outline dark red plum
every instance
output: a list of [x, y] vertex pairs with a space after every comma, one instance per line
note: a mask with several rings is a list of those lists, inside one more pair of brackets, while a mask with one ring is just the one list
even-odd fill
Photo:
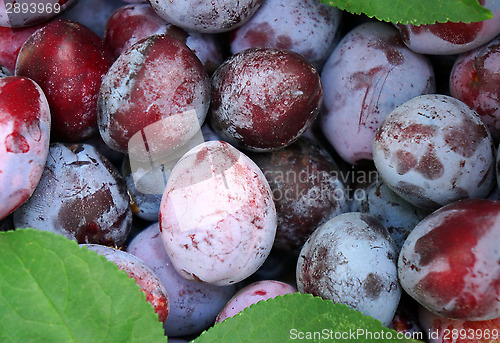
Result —
[[157, 15], [151, 7], [147, 4], [134, 4], [120, 7], [110, 16], [106, 24], [105, 37], [105, 41], [113, 51], [115, 57], [117, 57], [135, 43], [140, 40], [154, 34], [165, 34], [176, 38], [187, 45], [196, 55], [205, 66], [210, 74], [222, 63], [222, 54], [220, 45], [217, 41], [215, 35], [198, 33], [193, 31], [186, 31], [168, 23]]
[[419, 223], [409, 235], [402, 248], [398, 263], [399, 279], [404, 290], [422, 305], [435, 314], [452, 319], [481, 321], [498, 318], [500, 314], [500, 271], [498, 264], [500, 253], [498, 247], [500, 243], [500, 201], [480, 199], [467, 199], [450, 204], [439, 209]]
[[54, 232], [76, 241], [81, 244], [86, 243], [99, 244], [118, 247], [124, 244], [131, 229], [132, 219], [125, 182], [114, 167], [90, 145], [84, 144], [65, 145], [61, 143], [53, 143], [50, 148], [46, 165], [39, 183], [35, 191], [28, 201], [14, 212], [14, 223], [16, 228], [30, 227], [35, 229]]
[[320, 78], [315, 68], [300, 55], [287, 50], [268, 48], [252, 48], [237, 53], [227, 60], [217, 69], [212, 78], [212, 103], [210, 121], [212, 127], [220, 137], [239, 148], [254, 151], [274, 151], [289, 145], [298, 139], [317, 117], [322, 100], [323, 91]]
[[496, 145], [500, 142], [500, 38], [496, 38], [488, 43], [480, 47], [459, 56], [455, 62], [449, 78], [451, 95], [465, 103], [479, 114], [489, 130]]
[[0, 64], [4, 65], [13, 75], [17, 59], [20, 50], [22, 46], [29, 37], [37, 30], [46, 24], [40, 24], [38, 25], [32, 26], [24, 28], [16, 28], [4, 27], [0, 26]]
[[0, 158], [2, 162], [0, 166], [0, 219], [2, 219], [29, 199], [40, 181], [49, 150], [50, 125], [51, 121], [48, 102], [41, 88], [34, 82], [26, 77], [8, 76], [0, 79]]
[[324, 104], [320, 118], [321, 128], [325, 136], [342, 158], [350, 164], [362, 164], [372, 159], [372, 145], [375, 134], [384, 118], [399, 105], [417, 96], [435, 92], [434, 72], [430, 62], [427, 58], [408, 49], [402, 42], [396, 29], [389, 24], [378, 22], [369, 22], [356, 27], [344, 36], [328, 59], [320, 75], [324, 91]]
[[147, 0], [158, 15], [168, 22], [187, 30], [208, 33], [216, 33], [229, 31], [243, 24], [257, 11], [263, 0], [218, 1], [210, 1], [186, 0], [182, 1], [160, 0]]
[[[151, 152], [160, 154], [191, 139], [194, 133], [199, 131], [208, 110], [210, 99], [210, 80], [203, 65], [191, 49], [175, 38], [165, 35], [153, 35], [139, 41], [119, 56], [113, 64], [104, 78], [99, 92], [98, 109], [99, 130], [104, 141], [110, 148], [125, 153], [133, 153], [129, 148], [130, 140], [135, 136], [142, 143], [145, 135]], [[139, 148], [131, 145], [131, 149]]]
[[47, 97], [51, 110], [52, 117], [51, 136], [52, 141], [69, 142], [80, 142], [97, 133], [97, 98], [102, 79], [113, 62], [113, 57], [101, 38], [86, 27], [78, 23], [64, 20], [56, 20], [46, 25], [30, 36], [20, 50], [14, 74], [29, 77], [40, 85]]
[[320, 69], [333, 48], [336, 41], [336, 32], [339, 27], [342, 13], [338, 8], [332, 7], [315, 0], [266, 0], [252, 18], [242, 26], [232, 32], [231, 41], [231, 50], [233, 54], [248, 48], [263, 47], [268, 47], [280, 49], [287, 49], [299, 53], [317, 68]]
[[297, 142], [283, 149], [274, 152], [262, 153], [255, 153], [250, 156], [262, 170], [271, 188], [277, 212], [278, 224], [274, 246], [280, 249], [291, 251], [298, 253], [309, 236], [319, 225], [335, 216], [347, 211], [347, 187], [341, 179], [341, 171], [333, 159], [317, 144], [305, 138], [300, 138]]
[[396, 24], [406, 45], [415, 52], [432, 55], [444, 55], [459, 54], [476, 48], [488, 42], [500, 33], [500, 2], [497, 0], [479, 0], [480, 4], [488, 9], [493, 13], [494, 17], [488, 20], [480, 22], [465, 23], [461, 22], [457, 23], [449, 22], [417, 26], [410, 24], [406, 25]]

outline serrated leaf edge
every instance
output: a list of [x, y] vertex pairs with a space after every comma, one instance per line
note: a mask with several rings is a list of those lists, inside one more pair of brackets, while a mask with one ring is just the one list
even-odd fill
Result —
[[[371, 316], [367, 316], [360, 311], [351, 308], [345, 304], [337, 303], [330, 299], [324, 299], [318, 296], [306, 293], [295, 292], [290, 294], [281, 295], [265, 300], [261, 300], [256, 303], [252, 304], [233, 316], [225, 319], [224, 322], [216, 323], [211, 327], [205, 330], [195, 339], [189, 342], [192, 343], [200, 342], [202, 337], [215, 328], [218, 327], [231, 320], [237, 318], [241, 319], [240, 316], [247, 316], [254, 311], [255, 307], [260, 307], [264, 303], [270, 303], [293, 297], [298, 300], [299, 296], [304, 299], [308, 299], [325, 303], [349, 313], [352, 315], [368, 322], [371, 321], [373, 325], [377, 326], [385, 332], [391, 332], [395, 335], [396, 330], [386, 327], [377, 319]], [[418, 341], [408, 339], [408, 342], [420, 342]], [[267, 343], [273, 343], [272, 341]]]

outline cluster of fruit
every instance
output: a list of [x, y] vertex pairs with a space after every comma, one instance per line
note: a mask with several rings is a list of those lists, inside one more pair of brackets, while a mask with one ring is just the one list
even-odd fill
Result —
[[0, 188], [0, 214], [2, 230], [27, 227], [59, 233], [107, 257], [136, 280], [155, 309], [168, 337], [192, 338], [211, 325], [260, 300], [297, 291], [344, 303], [404, 333], [419, 333], [430, 342], [487, 342], [500, 339], [500, 167], [496, 149], [500, 141], [500, 33], [500, 0], [478, 1], [495, 15], [489, 21], [467, 24], [395, 25], [346, 13], [315, 0], [252, 0], [225, 2], [142, 0], [80, 0], [76, 1], [36, 0], [45, 6], [27, 6], [0, 12]]

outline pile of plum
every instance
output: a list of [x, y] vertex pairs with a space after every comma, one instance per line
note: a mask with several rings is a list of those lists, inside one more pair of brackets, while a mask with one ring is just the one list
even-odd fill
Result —
[[135, 279], [155, 309], [167, 335], [183, 342], [259, 300], [299, 291], [348, 305], [403, 333], [431, 342], [496, 342], [500, 340], [500, 165], [497, 148], [500, 143], [500, 36], [500, 0], [479, 0], [495, 17], [481, 23], [448, 23], [417, 26], [392, 24], [346, 13], [315, 0], [174, 1], [166, 0], [36, 0], [37, 7], [15, 3], [0, 9], [0, 214], [2, 231], [28, 227], [58, 233], [108, 258]]

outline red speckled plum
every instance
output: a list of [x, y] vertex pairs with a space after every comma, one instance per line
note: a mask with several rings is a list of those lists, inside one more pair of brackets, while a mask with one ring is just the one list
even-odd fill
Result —
[[456, 60], [450, 75], [450, 94], [454, 97], [464, 102], [478, 113], [490, 131], [493, 139], [497, 145], [500, 141], [500, 38], [496, 38], [485, 45], [461, 55]]
[[290, 50], [302, 55], [317, 68], [321, 67], [333, 48], [335, 41], [335, 34], [339, 26], [342, 12], [337, 8], [322, 3], [316, 0], [266, 0], [254, 16], [246, 23], [232, 33], [231, 42], [231, 50], [233, 54], [248, 48], [261, 47], [267, 47]]
[[45, 22], [57, 16], [79, 0], [38, 0], [29, 2], [27, 1], [16, 1], [0, 0], [0, 26], [18, 28], [31, 26]]
[[50, 112], [48, 102], [41, 88], [33, 81], [24, 77], [8, 76], [0, 79], [0, 157], [1, 163], [0, 170], [0, 219], [4, 218], [11, 212], [27, 201], [39, 183], [46, 161], [49, 149], [50, 121]]
[[[170, 125], [159, 125], [147, 131], [147, 135], [156, 143], [149, 147], [158, 151], [171, 149], [172, 145], [182, 143], [191, 138], [193, 129], [201, 127], [209, 107], [210, 89], [210, 81], [203, 65], [193, 52], [186, 45], [174, 38], [166, 35], [152, 35], [139, 41], [123, 53], [113, 64], [104, 78], [99, 92], [98, 109], [98, 122], [101, 135], [104, 141], [110, 148], [124, 153], [129, 152], [129, 140], [137, 133], [149, 126], [165, 119], [163, 123], [171, 119]], [[191, 116], [179, 115], [190, 111], [195, 111], [195, 123]]]
[[397, 277], [397, 253], [395, 245], [387, 230], [375, 219], [369, 215], [356, 212], [350, 212], [335, 217], [319, 227], [310, 237], [303, 247], [298, 259], [296, 272], [297, 282], [297, 289], [302, 293], [307, 293], [347, 305], [379, 320], [386, 326], [390, 323], [396, 311], [401, 295], [401, 290]]
[[52, 141], [75, 142], [80, 142], [97, 133], [97, 102], [98, 92], [103, 78], [114, 60], [111, 53], [101, 38], [86, 27], [78, 23], [64, 20], [57, 20], [46, 25], [32, 34], [23, 45], [19, 53], [15, 70], [16, 75], [26, 76], [31, 78], [40, 85], [46, 95], [50, 105], [52, 118], [51, 137]]
[[419, 96], [401, 105], [388, 115], [377, 132], [373, 146], [374, 163], [382, 178], [391, 189], [406, 200], [417, 206], [428, 209], [435, 209], [463, 198], [482, 198], [488, 195], [495, 183], [495, 158], [491, 135], [477, 114], [464, 103], [449, 96], [433, 94]]
[[91, 145], [85, 144], [66, 145], [61, 143], [53, 143], [50, 147], [46, 165], [39, 183], [35, 191], [28, 201], [16, 210], [13, 215], [15, 227], [20, 228], [30, 227], [35, 229], [53, 232], [74, 240], [81, 244], [88, 243], [99, 244], [111, 246], [121, 246], [125, 241], [131, 229], [132, 215], [129, 205], [125, 182], [114, 167]]
[[160, 227], [166, 250], [175, 268], [181, 275], [190, 280], [197, 280], [217, 285], [226, 285], [238, 282], [253, 274], [263, 263], [269, 254], [274, 241], [276, 230], [276, 212], [270, 188], [262, 172], [254, 162], [227, 143], [220, 141], [211, 141], [200, 144], [185, 154], [177, 163], [170, 174], [160, 207]]
[[441, 208], [420, 222], [410, 234], [404, 244], [399, 257], [398, 268], [401, 285], [407, 293], [430, 311], [444, 317], [463, 320], [488, 320], [500, 317], [500, 270], [498, 266], [500, 255], [500, 202], [482, 199], [466, 199]]
[[289, 51], [270, 48], [251, 48], [238, 53], [227, 60], [217, 69], [212, 78], [212, 110], [210, 118], [210, 123], [212, 127], [221, 138], [240, 148], [255, 151], [270, 151], [280, 149], [295, 142], [317, 117], [322, 100], [323, 91], [320, 78], [314, 67], [301, 56]]
[[146, 299], [153, 307], [158, 316], [159, 322], [165, 323], [169, 313], [169, 298], [164, 286], [158, 277], [151, 268], [146, 265], [141, 259], [129, 253], [114, 248], [96, 244], [82, 244], [81, 246], [85, 247], [103, 256], [109, 261], [115, 263], [119, 269], [125, 271], [129, 277], [134, 279], [140, 288], [142, 292], [146, 295]]
[[158, 15], [170, 23], [188, 30], [211, 33], [225, 32], [233, 29], [245, 23], [259, 8], [264, 0], [248, 0], [234, 1], [214, 0], [210, 1], [188, 0], [177, 1], [167, 0], [148, 0], [151, 5]]
[[337, 46], [326, 62], [321, 75], [324, 91], [324, 105], [320, 118], [322, 132], [343, 159], [352, 164], [360, 164], [372, 159], [372, 145], [374, 136], [382, 121], [393, 109], [416, 96], [435, 92], [434, 72], [428, 58], [410, 51], [402, 42], [396, 29], [389, 24], [378, 22], [370, 22], [359, 26], [349, 32]]
[[397, 26], [405, 43], [409, 48], [418, 53], [434, 55], [444, 55], [459, 54], [478, 47], [488, 42], [500, 33], [500, 0], [479, 0], [480, 4], [488, 9], [493, 13], [494, 17], [488, 20], [482, 22], [464, 23], [456, 23], [450, 22], [416, 26], [411, 24], [405, 25], [398, 24]]

